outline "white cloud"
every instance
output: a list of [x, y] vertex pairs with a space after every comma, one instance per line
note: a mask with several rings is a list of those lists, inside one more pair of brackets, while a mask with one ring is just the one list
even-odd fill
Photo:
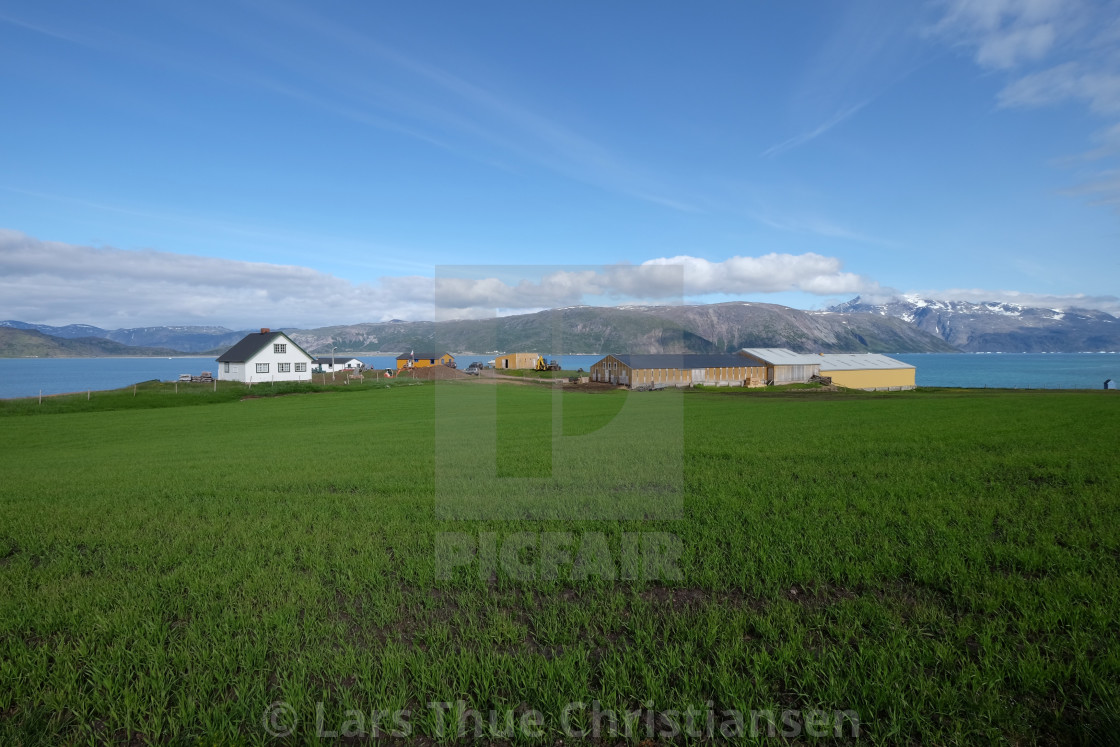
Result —
[[129, 251], [45, 241], [0, 228], [0, 314], [5, 318], [52, 324], [87, 323], [108, 327], [171, 324], [218, 324], [239, 328], [288, 325], [311, 326], [399, 318], [431, 317], [433, 290], [431, 278], [408, 276], [385, 278], [377, 285], [358, 284], [305, 267], [249, 262], [149, 250]]
[[[685, 298], [694, 299], [717, 295], [739, 296], [797, 291], [818, 295], [885, 292], [877, 282], [854, 273], [844, 272], [840, 259], [810, 253], [796, 255], [773, 253], [756, 257], [737, 256], [716, 262], [686, 255], [647, 260], [639, 265], [615, 265], [548, 272], [535, 281], [523, 280], [508, 282], [497, 277], [439, 277], [436, 281], [436, 294], [439, 299], [438, 319], [472, 318], [581, 304], [608, 305], [622, 303], [682, 303]], [[504, 274], [495, 268], [494, 275]]]
[[[306, 267], [248, 262], [156, 251], [129, 251], [40, 240], [15, 231], [0, 229], [0, 318], [51, 324], [87, 323], [108, 328], [192, 324], [248, 328], [264, 326], [313, 327], [401, 319], [453, 319], [480, 318], [581, 304], [676, 303], [711, 296], [738, 296], [790, 292], [829, 296], [889, 297], [896, 292], [864, 276], [844, 271], [840, 259], [811, 253], [796, 255], [772, 253], [755, 257], [735, 256], [719, 262], [686, 255], [651, 259], [641, 264], [548, 269], [536, 279], [496, 271], [477, 278], [405, 276], [383, 277], [376, 283], [356, 283]], [[1004, 301], [1048, 308], [1092, 307], [1120, 315], [1120, 299], [1113, 296], [1047, 295], [1001, 290], [954, 289], [921, 292], [927, 297], [951, 300]]]
[[688, 256], [649, 260], [643, 265], [680, 265], [683, 269], [684, 294], [690, 296], [713, 294], [740, 294], [800, 291], [822, 295], [838, 293], [865, 293], [879, 288], [878, 283], [853, 273], [842, 272], [840, 259], [809, 253], [798, 255], [770, 253], [759, 257], [746, 257], [736, 256], [719, 262]]
[[0, 318], [52, 324], [87, 323], [105, 327], [201, 324], [248, 328], [263, 326], [322, 326], [393, 319], [474, 318], [588, 303], [680, 303], [683, 299], [715, 294], [749, 294], [801, 291], [820, 295], [876, 291], [880, 285], [854, 273], [844, 272], [839, 259], [810, 253], [795, 255], [773, 253], [755, 257], [738, 256], [717, 262], [685, 255], [653, 259], [641, 264], [549, 269], [537, 279], [499, 277], [498, 268], [488, 277], [382, 277], [377, 283], [359, 284], [306, 267], [250, 262], [150, 250], [130, 251], [40, 240], [15, 231], [0, 230]]

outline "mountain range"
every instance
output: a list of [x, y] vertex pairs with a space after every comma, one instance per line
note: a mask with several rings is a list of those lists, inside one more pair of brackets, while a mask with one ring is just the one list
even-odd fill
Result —
[[0, 357], [104, 357], [127, 356], [168, 356], [181, 355], [181, 352], [173, 349], [147, 346], [132, 346], [103, 338], [93, 337], [67, 338], [46, 334], [38, 330], [13, 328], [0, 326]]
[[929, 299], [907, 294], [884, 302], [865, 301], [858, 297], [829, 309], [835, 313], [859, 315], [870, 314], [899, 319], [940, 338], [956, 349], [966, 352], [1088, 352], [1120, 350], [1120, 320], [1103, 311], [1076, 308], [1056, 309], [1023, 306], [1015, 303], [950, 301]]
[[[395, 321], [283, 330], [309, 353], [372, 353], [438, 349], [481, 353], [517, 350], [536, 350], [551, 353], [725, 353], [744, 347], [784, 347], [801, 352], [1069, 352], [1120, 350], [1120, 325], [1115, 317], [1101, 311], [1078, 309], [1041, 309], [1006, 303], [974, 303], [905, 296], [878, 303], [858, 297], [823, 311], [804, 311], [767, 303], [738, 302], [684, 306], [569, 307], [482, 320], [424, 321]], [[0, 357], [219, 354], [253, 330], [235, 330], [214, 326], [164, 326], [108, 330], [80, 323], [61, 327], [15, 321], [0, 322]]]

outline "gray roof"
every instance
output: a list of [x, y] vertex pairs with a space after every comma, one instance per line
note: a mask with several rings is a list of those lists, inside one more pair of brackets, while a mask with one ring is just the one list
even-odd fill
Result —
[[282, 331], [271, 332], [266, 333], [251, 333], [233, 346], [217, 358], [217, 362], [246, 362], [268, 345], [273, 343], [280, 336], [309, 358], [313, 358]]
[[866, 353], [835, 353], [813, 354], [798, 353], [782, 348], [744, 348], [739, 353], [751, 356], [772, 365], [819, 365], [822, 371], [837, 370], [898, 369], [911, 369], [916, 367], [880, 354]]
[[869, 354], [824, 354], [817, 356], [822, 371], [877, 369], [915, 369], [913, 365], [902, 362], [884, 355], [867, 353]]
[[811, 365], [820, 363], [820, 356], [811, 354], [799, 353], [783, 348], [745, 348], [739, 351], [742, 354], [748, 355], [763, 361], [771, 365]]
[[752, 365], [749, 361], [738, 355], [730, 354], [645, 354], [643, 355], [612, 355], [618, 360], [631, 369], [682, 369], [732, 367], [744, 367]]

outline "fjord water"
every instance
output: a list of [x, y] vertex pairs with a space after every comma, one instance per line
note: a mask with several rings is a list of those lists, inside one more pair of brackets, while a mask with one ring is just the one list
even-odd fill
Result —
[[[897, 354], [892, 357], [916, 366], [918, 386], [983, 388], [1100, 389], [1106, 379], [1120, 380], [1120, 353], [1081, 353], [1077, 354]], [[60, 358], [0, 359], [0, 398], [29, 397], [50, 394], [119, 388], [147, 380], [175, 380], [182, 373], [198, 374], [204, 371], [218, 372], [214, 358], [181, 357], [177, 358]], [[601, 355], [563, 355], [557, 358], [565, 370], [588, 369]], [[373, 369], [395, 368], [394, 356], [354, 356]], [[456, 360], [463, 369], [472, 362], [492, 360], [493, 355], [462, 355]]]
[[1049, 389], [1101, 389], [1106, 379], [1120, 380], [1120, 353], [1017, 353], [1013, 354], [985, 353], [968, 354], [897, 354], [890, 357], [916, 366], [916, 382], [918, 386], [981, 388]]

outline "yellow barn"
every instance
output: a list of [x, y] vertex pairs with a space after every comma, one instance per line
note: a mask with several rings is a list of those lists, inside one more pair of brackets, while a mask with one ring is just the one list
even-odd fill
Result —
[[880, 354], [822, 354], [816, 356], [820, 364], [820, 375], [830, 377], [833, 383], [842, 387], [869, 390], [884, 390], [893, 391], [914, 389], [916, 384], [916, 367]]
[[396, 366], [398, 370], [411, 367], [419, 368], [437, 365], [443, 365], [448, 366], [454, 364], [454, 357], [448, 353], [439, 354], [431, 353], [417, 353], [411, 352], [399, 355], [396, 359]]
[[738, 353], [749, 361], [765, 366], [767, 384], [777, 385], [806, 382], [814, 375], [831, 378], [832, 383], [842, 387], [870, 390], [905, 390], [915, 388], [916, 367], [883, 355], [869, 353], [847, 354], [812, 354], [798, 353], [782, 348], [744, 348]]
[[494, 357], [494, 364], [495, 369], [535, 369], [542, 356], [536, 353], [510, 353]]

